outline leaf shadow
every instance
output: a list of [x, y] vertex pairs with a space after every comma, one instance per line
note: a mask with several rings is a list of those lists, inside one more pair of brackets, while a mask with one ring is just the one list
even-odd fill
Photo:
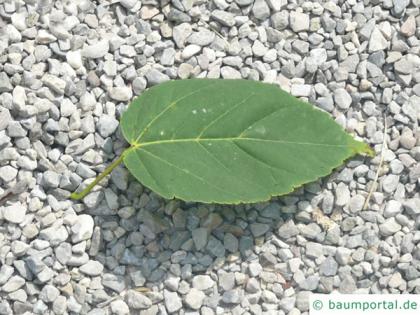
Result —
[[[278, 228], [291, 221], [293, 225], [300, 224], [302, 228], [298, 232], [308, 239], [316, 242], [325, 237], [324, 227], [318, 225], [310, 210], [321, 202], [319, 196], [331, 179], [338, 175], [334, 173], [328, 177], [306, 185], [285, 196], [275, 198], [263, 203], [231, 206], [188, 203], [176, 200], [165, 200], [147, 190], [143, 190], [135, 180], [131, 180], [126, 192], [127, 199], [123, 204], [123, 208], [132, 207], [137, 211], [125, 219], [121, 209], [117, 211], [102, 211], [106, 207], [106, 198], [94, 209], [87, 211], [94, 216], [96, 225], [100, 227], [104, 236], [101, 253], [94, 258], [103, 263], [108, 273], [123, 281], [125, 289], [139, 289], [147, 291], [142, 293], [153, 299], [160, 299], [162, 290], [174, 290], [174, 284], [179, 287], [186, 286], [195, 275], [208, 275], [215, 282], [220, 281], [221, 274], [231, 272], [243, 280], [234, 280], [245, 289], [249, 271], [245, 264], [257, 263], [263, 268], [258, 276], [263, 281], [286, 288], [296, 284], [286, 263], [279, 258], [285, 255], [301, 256], [294, 236], [285, 239]], [[222, 301], [222, 293], [214, 286], [205, 291], [206, 297], [203, 305], [219, 305], [230, 306]], [[197, 250], [197, 240], [203, 237], [200, 232], [208, 234], [206, 244]], [[118, 237], [118, 227], [122, 227], [127, 233]], [[106, 288], [110, 295], [115, 295], [121, 292]], [[114, 237], [109, 236], [109, 229], [114, 229]], [[119, 191], [111, 182], [110, 187], [115, 191]], [[229, 245], [231, 250], [227, 249], [227, 242], [234, 243]], [[311, 234], [311, 228], [316, 228]]]

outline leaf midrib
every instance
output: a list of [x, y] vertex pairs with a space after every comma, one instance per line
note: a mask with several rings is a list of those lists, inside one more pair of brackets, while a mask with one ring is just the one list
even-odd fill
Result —
[[190, 143], [201, 142], [217, 142], [221, 141], [221, 142], [225, 141], [229, 142], [234, 141], [254, 141], [259, 142], [278, 143], [285, 144], [302, 145], [306, 145], [326, 147], [344, 147], [348, 148], [350, 146], [347, 144], [331, 144], [319, 143], [305, 142], [293, 141], [270, 139], [253, 138], [245, 137], [228, 137], [224, 138], [195, 138], [173, 139], [161, 140], [139, 143], [132, 143], [133, 148], [139, 148], [147, 146], [168, 144], [179, 143], [185, 143], [192, 142]]

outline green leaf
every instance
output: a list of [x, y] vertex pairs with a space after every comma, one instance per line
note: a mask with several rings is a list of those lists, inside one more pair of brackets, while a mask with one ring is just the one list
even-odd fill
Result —
[[187, 201], [226, 203], [233, 204], [247, 202], [257, 202], [288, 193], [300, 186], [328, 174], [346, 159], [358, 153], [372, 154], [370, 147], [364, 143], [355, 140], [325, 113], [290, 95], [274, 85], [244, 80], [193, 79], [167, 82], [149, 89], [131, 103], [121, 119], [122, 132], [131, 146], [123, 155], [123, 161], [131, 173], [144, 185], [165, 198], [177, 198]]

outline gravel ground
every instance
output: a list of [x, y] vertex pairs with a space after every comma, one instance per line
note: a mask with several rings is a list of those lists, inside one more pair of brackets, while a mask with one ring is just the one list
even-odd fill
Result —
[[[128, 0], [98, 1], [0, 0], [0, 195], [4, 195], [0, 209], [0, 314], [287, 314], [292, 315], [307, 314], [309, 292], [376, 293], [420, 293], [420, 130], [420, 0], [394, 0], [309, 2], [277, 0]], [[118, 127], [118, 121], [129, 100], [151, 86], [167, 80], [189, 77], [243, 78], [274, 83], [328, 112], [348, 131], [372, 144], [378, 155], [374, 158], [356, 157], [329, 177], [308, 185], [287, 196], [266, 203], [231, 207], [166, 201], [141, 186], [121, 166], [81, 203], [68, 200], [70, 192], [90, 181], [110, 163], [126, 146]], [[384, 161], [377, 185], [367, 209], [362, 207], [374, 181], [382, 153]], [[387, 124], [383, 149], [385, 118]]]

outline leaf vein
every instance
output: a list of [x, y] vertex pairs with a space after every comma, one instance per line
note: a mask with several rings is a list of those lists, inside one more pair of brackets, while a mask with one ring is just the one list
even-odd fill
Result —
[[[235, 141], [231, 141], [234, 145], [247, 155], [261, 164], [262, 164], [265, 166], [270, 168], [271, 169], [276, 170], [272, 166], [268, 164], [264, 161], [250, 153], [238, 145]], [[278, 181], [275, 178], [271, 172], [270, 171], [270, 175], [273, 181], [276, 185], [278, 185]]]
[[207, 130], [218, 121], [234, 110], [239, 106], [246, 102], [247, 101], [253, 96], [257, 93], [252, 92], [254, 93], [252, 93], [244, 99], [230, 107], [230, 108], [217, 117], [207, 125], [205, 126], [197, 137], [198, 138], [200, 138], [204, 133]]
[[[276, 170], [287, 172], [292, 175], [295, 176], [296, 176], [297, 172], [293, 172], [289, 170], [286, 168], [281, 168], [277, 166], [272, 166], [268, 163], [266, 162], [261, 158], [255, 155], [255, 159], [265, 164], [273, 169], [278, 169]], [[242, 147], [238, 145], [235, 141], [231, 141], [242, 150], [247, 153], [251, 156], [254, 156]]]
[[[197, 175], [170, 162], [162, 158], [143, 148], [139, 148], [139, 149], [144, 151], [145, 153], [150, 155], [156, 159], [172, 167], [173, 167], [186, 174], [197, 179], [205, 184], [214, 188], [224, 193], [226, 193], [227, 191], [207, 181], [201, 177]], [[236, 193], [232, 192], [228, 192], [230, 194], [240, 198], [244, 198], [241, 196]]]
[[218, 82], [214, 82], [214, 83], [204, 86], [188, 94], [184, 95], [181, 97], [170, 103], [158, 114], [148, 123], [134, 142], [138, 144], [142, 137], [153, 124], [170, 109], [174, 107], [177, 103], [193, 95], [206, 88], [208, 88], [215, 85]]
[[258, 123], [275, 114], [283, 110], [293, 107], [294, 106], [287, 106], [276, 110], [258, 119], [251, 124], [247, 127], [240, 133], [238, 137], [242, 137], [244, 133], [248, 130], [249, 130]]
[[265, 192], [267, 189], [267, 188], [258, 183], [252, 182], [248, 180], [245, 178], [238, 178], [238, 177], [234, 172], [233, 174], [232, 170], [227, 167], [226, 166], [216, 155], [205, 147], [201, 142], [197, 141], [197, 142], [210, 156], [228, 172], [231, 174], [240, 181], [242, 180], [252, 185], [258, 184], [256, 185], [260, 186]]
[[167, 192], [167, 189], [163, 189], [163, 186], [157, 182], [156, 176], [154, 176], [146, 166], [146, 165], [139, 155], [139, 153], [140, 152], [136, 151], [136, 156], [138, 159], [140, 164], [142, 164], [145, 170], [157, 187], [159, 187], [163, 190]]

